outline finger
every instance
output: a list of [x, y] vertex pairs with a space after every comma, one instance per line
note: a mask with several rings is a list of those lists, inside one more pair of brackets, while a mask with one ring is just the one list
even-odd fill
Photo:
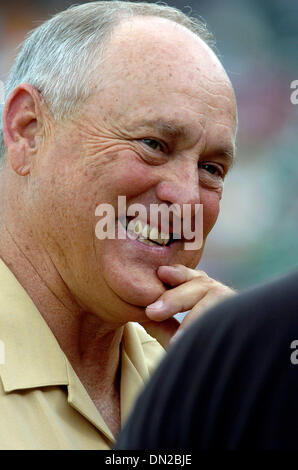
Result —
[[172, 266], [160, 266], [157, 271], [157, 274], [161, 281], [171, 286], [177, 286], [183, 283], [191, 280], [196, 277], [200, 277], [204, 276], [209, 277], [204, 272], [188, 268], [182, 265], [176, 265]]
[[222, 291], [220, 296], [214, 291], [210, 291], [206, 293], [204, 297], [186, 314], [182, 322], [179, 329], [183, 330], [204, 314], [208, 310], [227, 299], [229, 297], [237, 293], [230, 289], [225, 291]]
[[185, 316], [180, 325], [180, 326], [170, 341], [170, 344], [172, 344], [184, 333], [186, 329], [190, 327], [190, 325], [204, 314], [208, 310], [220, 302], [224, 300], [224, 298], [220, 298], [217, 296], [207, 294], [201, 299], [201, 301], [194, 306]]
[[218, 303], [218, 299], [213, 301], [208, 298], [208, 294], [206, 294], [199, 303], [192, 308], [183, 319], [178, 329], [174, 335], [170, 340], [170, 346], [177, 341], [185, 331], [189, 328], [191, 324], [199, 318], [210, 308]]
[[176, 313], [183, 312], [192, 308], [206, 293], [207, 288], [206, 284], [202, 283], [201, 280], [196, 278], [171, 290], [164, 292], [157, 301], [147, 307], [145, 313], [151, 320], [158, 321], [162, 321], [171, 317]]
[[206, 294], [201, 300], [199, 303], [194, 306], [184, 318], [181, 323], [180, 328], [184, 329], [194, 322], [196, 320], [203, 315], [206, 311], [214, 306], [222, 300], [217, 297]]
[[142, 325], [150, 336], [154, 337], [164, 348], [167, 348], [170, 342], [178, 330], [180, 326], [180, 322], [174, 318], [169, 319], [162, 322], [156, 322], [149, 320], [146, 322], [142, 323]]

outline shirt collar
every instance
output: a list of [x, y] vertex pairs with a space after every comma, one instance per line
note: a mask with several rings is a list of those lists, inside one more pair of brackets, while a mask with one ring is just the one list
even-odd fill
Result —
[[[0, 365], [0, 376], [6, 393], [18, 390], [48, 386], [67, 385], [68, 391], [68, 402], [93, 424], [113, 443], [114, 438], [65, 355], [51, 330], [27, 293], [0, 258], [0, 340], [4, 343], [5, 353], [5, 363]], [[120, 395], [121, 417], [122, 426], [129, 413], [137, 395], [149, 376], [149, 373], [141, 341], [138, 335], [136, 325], [128, 322], [124, 329], [121, 352], [121, 374]]]
[[5, 351], [5, 363], [0, 366], [0, 373], [4, 389], [7, 392], [19, 389], [24, 389], [43, 386], [58, 385], [68, 385], [66, 358], [56, 339], [45, 321], [26, 292], [6, 265], [0, 259], [0, 339], [3, 343]]

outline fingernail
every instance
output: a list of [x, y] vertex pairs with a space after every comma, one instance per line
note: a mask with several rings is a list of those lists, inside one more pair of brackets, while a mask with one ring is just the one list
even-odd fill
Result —
[[147, 309], [158, 310], [162, 309], [164, 305], [164, 302], [162, 300], [158, 300], [160, 301], [157, 301], [147, 306]]

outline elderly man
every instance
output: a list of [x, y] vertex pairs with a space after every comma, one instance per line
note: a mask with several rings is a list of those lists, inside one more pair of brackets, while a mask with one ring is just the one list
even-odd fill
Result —
[[[6, 86], [6, 99], [3, 115], [3, 166], [0, 176], [1, 213], [0, 224], [0, 306], [0, 338], [5, 348], [5, 360], [0, 366], [0, 447], [33, 449], [110, 449], [137, 395], [174, 334], [180, 331], [207, 307], [234, 292], [195, 269], [201, 257], [206, 237], [216, 222], [225, 177], [231, 165], [237, 121], [234, 93], [224, 69], [208, 45], [209, 37], [204, 25], [169, 7], [143, 3], [115, 2], [94, 2], [69, 9], [57, 15], [36, 29], [25, 42], [16, 60]], [[204, 209], [203, 244], [198, 250], [184, 250], [183, 238], [160, 244], [150, 239], [151, 231], [140, 240], [124, 237], [98, 239], [95, 232], [96, 223], [95, 210], [100, 203], [114, 207], [118, 231], [121, 224], [117, 208], [118, 195], [126, 196], [127, 205], [138, 203], [149, 209], [152, 204], [189, 205], [193, 218], [195, 205], [201, 203]], [[178, 312], [190, 310], [181, 326], [172, 316]]]

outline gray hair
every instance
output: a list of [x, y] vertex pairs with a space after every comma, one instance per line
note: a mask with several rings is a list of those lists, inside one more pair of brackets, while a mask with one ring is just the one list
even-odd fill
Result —
[[[152, 16], [168, 19], [185, 27], [197, 35], [212, 48], [214, 44], [213, 37], [202, 20], [188, 16], [179, 10], [164, 4], [140, 2], [118, 1], [98, 1], [71, 7], [57, 14], [28, 34], [15, 61], [5, 86], [5, 100], [20, 83], [29, 83], [41, 92], [56, 120], [67, 118], [92, 94], [92, 73], [103, 57], [104, 46], [115, 28], [122, 20], [138, 16]], [[3, 109], [0, 104], [0, 167], [3, 162], [6, 148], [4, 143], [2, 119]]]

